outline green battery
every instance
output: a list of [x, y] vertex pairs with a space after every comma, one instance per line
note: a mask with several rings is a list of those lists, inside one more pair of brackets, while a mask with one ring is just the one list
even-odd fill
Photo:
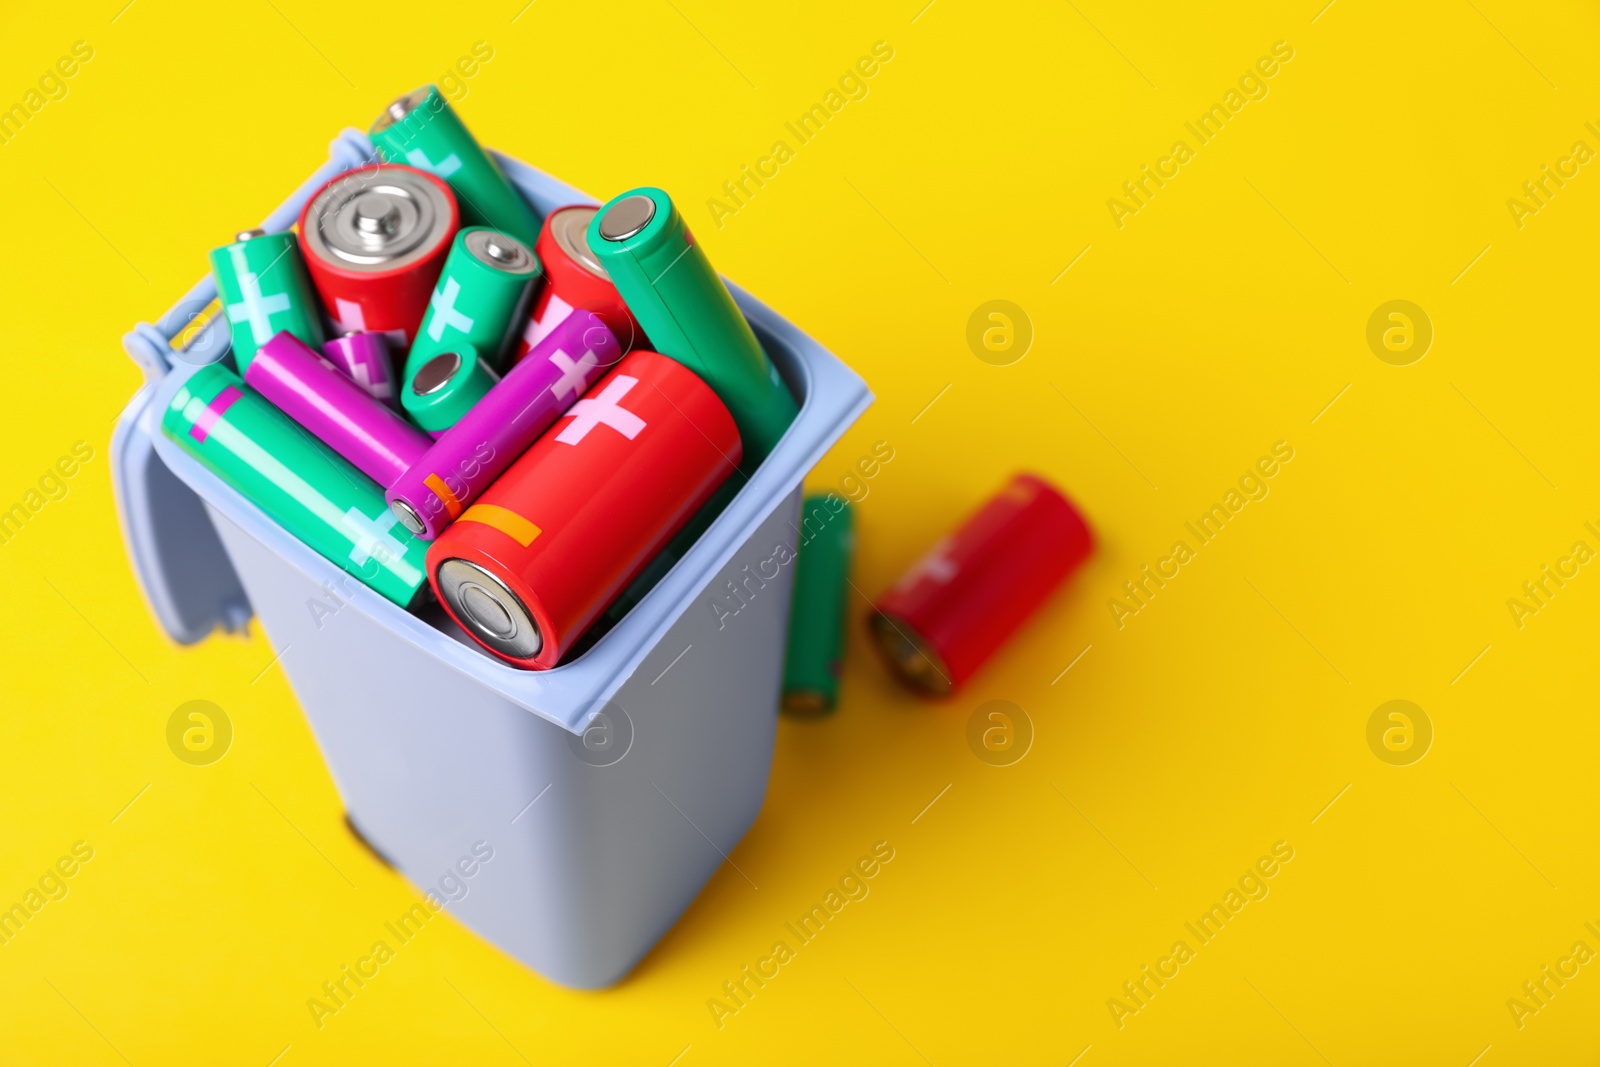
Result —
[[752, 471], [775, 446], [797, 414], [798, 407], [735, 302], [667, 194], [658, 188], [640, 187], [613, 198], [591, 221], [586, 241], [657, 350], [689, 367], [713, 388], [731, 412], [741, 435], [745, 472]]
[[[798, 547], [783, 686], [783, 709], [797, 715], [818, 715], [833, 710], [837, 702], [839, 678], [845, 641], [850, 566], [854, 548], [853, 512], [848, 503], [834, 494], [807, 495], [802, 504], [801, 543]], [[830, 500], [843, 506], [834, 512]]]
[[485, 364], [473, 346], [462, 345], [425, 359], [411, 361], [402, 395], [402, 405], [406, 413], [419, 427], [436, 437], [452, 426], [498, 382], [499, 376]]
[[238, 233], [234, 243], [211, 251], [209, 257], [223, 311], [230, 325], [233, 354], [238, 372], [242, 376], [259, 348], [277, 333], [286, 330], [316, 350], [325, 340], [319, 309], [293, 232], [267, 234], [259, 228]]
[[457, 196], [463, 223], [492, 226], [510, 234], [530, 246], [537, 240], [541, 225], [539, 216], [511, 184], [497, 164], [489, 157], [435, 86], [430, 83], [392, 102], [368, 130], [377, 152], [384, 161], [404, 164], [428, 172], [446, 181]]
[[219, 362], [200, 367], [176, 393], [162, 417], [162, 431], [291, 534], [390, 601], [407, 608], [416, 603], [427, 585], [425, 566], [427, 543], [409, 534], [387, 507], [383, 491], [375, 482], [309, 434]]
[[533, 252], [516, 238], [495, 229], [480, 226], [462, 229], [457, 233], [408, 357], [408, 368], [419, 366], [435, 355], [470, 344], [496, 373], [503, 372], [507, 355], [526, 324], [529, 303], [543, 269]]

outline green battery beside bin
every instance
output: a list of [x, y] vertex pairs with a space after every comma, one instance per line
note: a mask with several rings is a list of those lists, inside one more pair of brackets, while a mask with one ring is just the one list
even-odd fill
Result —
[[459, 421], [498, 381], [500, 377], [482, 360], [474, 345], [459, 345], [450, 350], [422, 359], [413, 358], [409, 364], [401, 400], [404, 411], [419, 427], [436, 437]]
[[529, 302], [543, 271], [532, 250], [516, 239], [491, 227], [475, 226], [458, 231], [407, 359], [408, 373], [437, 354], [470, 344], [494, 372], [503, 373], [506, 357], [525, 324]]
[[223, 311], [229, 324], [234, 358], [241, 377], [259, 348], [278, 332], [287, 330], [312, 348], [319, 349], [325, 339], [320, 313], [293, 232], [267, 233], [258, 229], [239, 233], [235, 242], [214, 250], [208, 254]]
[[446, 181], [457, 196], [463, 223], [491, 226], [509, 233], [531, 247], [537, 239], [541, 224], [538, 215], [509, 182], [497, 164], [487, 154], [434, 85], [426, 85], [396, 100], [374, 121], [369, 132], [375, 148], [384, 162], [401, 163], [430, 173]]
[[667, 194], [656, 187], [640, 187], [612, 199], [591, 221], [586, 241], [657, 350], [687, 366], [709, 384], [730, 410], [742, 438], [745, 472], [751, 472], [771, 452], [798, 413], [798, 407], [735, 302]]
[[[817, 715], [832, 711], [837, 702], [840, 670], [845, 643], [850, 568], [854, 547], [853, 511], [836, 493], [805, 496], [802, 504], [801, 542], [798, 548], [783, 685], [783, 709], [796, 715]], [[841, 505], [836, 512], [831, 504]]]
[[428, 545], [402, 527], [387, 506], [382, 488], [344, 459], [301, 429], [292, 419], [248, 387], [222, 364], [214, 363], [198, 369], [176, 393], [162, 416], [162, 431], [294, 536], [390, 601], [407, 608], [417, 602], [426, 586], [425, 558]]

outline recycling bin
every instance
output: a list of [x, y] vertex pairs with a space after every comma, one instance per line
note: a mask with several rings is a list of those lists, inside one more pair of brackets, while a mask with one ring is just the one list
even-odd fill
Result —
[[[872, 401], [864, 381], [834, 356], [734, 285], [730, 289], [801, 408], [784, 437], [700, 538], [614, 627], [569, 662], [541, 673], [516, 669], [479, 650], [437, 606], [411, 614], [369, 590], [293, 537], [160, 432], [160, 414], [197, 366], [226, 356], [228, 341], [221, 315], [197, 329], [190, 320], [216, 296], [207, 277], [156, 324], [139, 324], [124, 341], [146, 378], [113, 431], [112, 454], [119, 520], [137, 578], [155, 618], [172, 638], [187, 645], [258, 618], [317, 739], [352, 823], [373, 848], [420, 887], [432, 889], [465, 858], [491, 851], [447, 906], [464, 924], [547, 978], [575, 988], [599, 988], [618, 982], [666, 932], [738, 843], [760, 810], [774, 752], [802, 477]], [[329, 160], [262, 224], [268, 232], [289, 228], [306, 199], [328, 178], [372, 158], [367, 137], [348, 129], [332, 142]], [[525, 164], [495, 153], [498, 163], [539, 212], [594, 200]]]

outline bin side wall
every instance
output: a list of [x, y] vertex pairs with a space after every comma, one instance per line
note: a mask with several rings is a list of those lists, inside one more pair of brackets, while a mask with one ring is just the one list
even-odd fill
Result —
[[[438, 894], [465, 924], [535, 970], [562, 984], [591, 989], [618, 982], [668, 930], [715, 872], [745, 884], [726, 859], [759, 813], [771, 765], [794, 565], [792, 561], [799, 491], [782, 501], [645, 658], [612, 700], [610, 729], [618, 730], [619, 707], [633, 735], [624, 755], [584, 753], [584, 739], [494, 694], [442, 661], [421, 656], [361, 610], [342, 610], [340, 602], [374, 594], [357, 584], [320, 588], [239, 527], [212, 510], [212, 518], [315, 734], [351, 818], [377, 849], [420, 887]], [[494, 849], [489, 862], [472, 863], [474, 845]]]

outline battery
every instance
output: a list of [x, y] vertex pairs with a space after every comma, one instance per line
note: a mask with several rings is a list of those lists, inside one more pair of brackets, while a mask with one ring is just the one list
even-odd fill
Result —
[[875, 641], [901, 679], [926, 695], [947, 695], [965, 683], [1093, 551], [1093, 536], [1081, 513], [1053, 486], [1037, 474], [1019, 473], [954, 532], [938, 541], [877, 603], [869, 621]]
[[585, 630], [737, 466], [742, 452], [736, 425], [719, 397], [686, 367], [654, 352], [638, 351], [626, 356], [433, 542], [426, 559], [431, 582], [450, 615], [484, 648], [515, 665], [535, 669], [553, 668]]
[[472, 345], [459, 345], [452, 350], [440, 353], [419, 362], [408, 379], [402, 393], [402, 406], [413, 422], [436, 438], [456, 423], [500, 380], [498, 375], [484, 363]]
[[307, 277], [306, 268], [296, 247], [294, 234], [287, 232], [268, 234], [258, 228], [237, 233], [235, 242], [212, 251], [208, 256], [217, 285], [221, 306], [229, 322], [235, 363], [242, 375], [259, 348], [278, 332], [286, 329], [309, 345], [320, 345], [325, 337], [316, 299]]
[[296, 538], [387, 599], [406, 608], [418, 603], [427, 587], [424, 564], [427, 545], [409, 534], [387, 509], [377, 485], [326, 446], [307, 435], [292, 419], [252, 390], [220, 362], [200, 367], [177, 391], [162, 418], [162, 431]]
[[685, 364], [714, 389], [736, 419], [744, 446], [746, 474], [770, 453], [796, 415], [797, 405], [742, 314], [665, 191], [643, 186], [614, 198], [591, 219], [587, 243], [657, 350]]
[[386, 497], [392, 510], [410, 531], [425, 540], [433, 540], [582, 395], [623, 356], [620, 345], [596, 314], [579, 310], [570, 315], [436, 441], [408, 471], [389, 487]]
[[836, 707], [845, 639], [850, 566], [854, 550], [854, 516], [849, 504], [835, 493], [808, 495], [803, 502], [783, 685], [783, 708], [794, 715], [819, 715]]
[[514, 357], [520, 360], [575, 308], [598, 314], [626, 352], [649, 347], [649, 342], [587, 242], [588, 227], [598, 209], [587, 204], [562, 207], [547, 215], [534, 250], [545, 272], [545, 283], [537, 292], [530, 317]]
[[410, 344], [422, 319], [460, 223], [457, 200], [444, 180], [403, 165], [375, 164], [344, 173], [325, 184], [306, 203], [298, 220], [300, 247], [327, 313], [339, 332], [380, 332], [401, 349]]
[[537, 214], [508, 181], [498, 165], [486, 153], [434, 85], [429, 84], [393, 101], [370, 127], [370, 136], [377, 151], [384, 161], [411, 165], [446, 180], [459, 198], [466, 224], [493, 226], [532, 246], [541, 227]]
[[400, 399], [388, 342], [384, 334], [376, 332], [351, 332], [329, 340], [322, 347], [322, 355], [340, 371], [373, 397], [399, 411]]
[[535, 285], [543, 273], [532, 251], [514, 237], [487, 227], [466, 227], [457, 234], [408, 358], [408, 371], [433, 355], [470, 343], [495, 372], [504, 370], [505, 358], [525, 318]]
[[386, 489], [425, 455], [433, 441], [398, 413], [375, 398], [318, 353], [284, 331], [263, 345], [243, 377], [245, 382], [309, 432]]

